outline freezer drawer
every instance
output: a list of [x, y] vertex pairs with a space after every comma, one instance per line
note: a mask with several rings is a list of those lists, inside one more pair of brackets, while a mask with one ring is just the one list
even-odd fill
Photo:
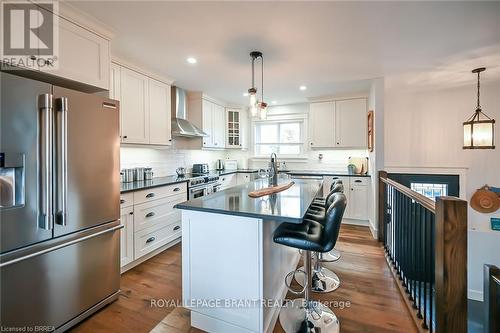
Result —
[[[28, 258], [5, 266], [0, 268], [1, 280], [1, 327], [19, 327], [50, 326], [57, 328], [83, 313], [119, 290], [120, 266], [120, 226], [118, 221], [108, 226], [98, 229], [91, 233], [83, 233], [77, 238], [68, 239], [67, 243], [56, 244], [56, 249], [47, 248], [40, 250], [45, 254], [38, 255], [34, 252]], [[13, 259], [9, 257], [8, 261], [1, 260], [3, 264]], [[70, 246], [58, 247], [70, 243]]]

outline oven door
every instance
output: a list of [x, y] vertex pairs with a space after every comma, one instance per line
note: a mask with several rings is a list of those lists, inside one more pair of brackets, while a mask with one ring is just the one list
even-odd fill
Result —
[[205, 196], [209, 193], [207, 193], [207, 187], [205, 186], [201, 186], [203, 187], [198, 187], [190, 188], [189, 193], [189, 197], [188, 199], [190, 200]]

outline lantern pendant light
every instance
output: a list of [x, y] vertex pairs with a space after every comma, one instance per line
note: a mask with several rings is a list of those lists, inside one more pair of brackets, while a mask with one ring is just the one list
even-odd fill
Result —
[[464, 137], [464, 142], [463, 149], [495, 149], [494, 140], [494, 129], [495, 121], [482, 112], [480, 104], [480, 73], [486, 70], [486, 68], [479, 68], [472, 70], [472, 73], [477, 73], [477, 105], [474, 113], [467, 121], [463, 123]]
[[[262, 52], [258, 51], [251, 51], [250, 55], [252, 59], [252, 88], [248, 89], [249, 101], [249, 106], [251, 113], [252, 117], [258, 117], [262, 120], [267, 119], [267, 104], [263, 100], [263, 83], [264, 79], [263, 70], [263, 56]], [[255, 61], [259, 58], [261, 58], [261, 101], [258, 100], [257, 95], [257, 90], [255, 86]]]

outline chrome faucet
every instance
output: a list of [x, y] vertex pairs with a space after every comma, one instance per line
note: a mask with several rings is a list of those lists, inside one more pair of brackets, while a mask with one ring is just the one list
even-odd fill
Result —
[[270, 170], [270, 174], [269, 185], [276, 186], [278, 183], [278, 166], [277, 157], [276, 153], [272, 153], [271, 155]]

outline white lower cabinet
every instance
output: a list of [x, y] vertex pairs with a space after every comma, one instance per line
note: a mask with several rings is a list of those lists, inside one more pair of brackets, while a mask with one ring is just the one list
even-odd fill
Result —
[[134, 237], [133, 223], [134, 219], [133, 212], [133, 208], [131, 205], [130, 207], [122, 208], [120, 211], [120, 219], [121, 223], [124, 227], [121, 229], [120, 244], [120, 261], [121, 267], [125, 266], [133, 261], [134, 253], [133, 241]]
[[240, 185], [254, 180], [255, 179], [255, 175], [251, 173], [238, 173], [237, 176], [237, 185]]
[[134, 234], [134, 246], [135, 250], [134, 257], [137, 259], [157, 249], [175, 239], [181, 237], [181, 221], [177, 220], [165, 226], [161, 225], [148, 228], [142, 230]]
[[121, 235], [121, 268], [128, 269], [143, 261], [152, 252], [172, 242], [181, 237], [181, 212], [173, 207], [177, 204], [187, 200], [187, 183], [181, 183], [121, 194], [121, 222], [124, 226]]
[[238, 174], [229, 174], [227, 175], [223, 175], [219, 177], [219, 180], [221, 184], [221, 190], [225, 190], [226, 189], [237, 185], [237, 178]]
[[330, 186], [334, 180], [341, 179], [344, 186], [344, 193], [347, 199], [347, 206], [343, 217], [347, 219], [364, 220], [369, 220], [368, 207], [368, 203], [370, 192], [370, 177], [340, 176], [324, 176], [323, 191], [323, 195], [326, 196], [329, 192]]

